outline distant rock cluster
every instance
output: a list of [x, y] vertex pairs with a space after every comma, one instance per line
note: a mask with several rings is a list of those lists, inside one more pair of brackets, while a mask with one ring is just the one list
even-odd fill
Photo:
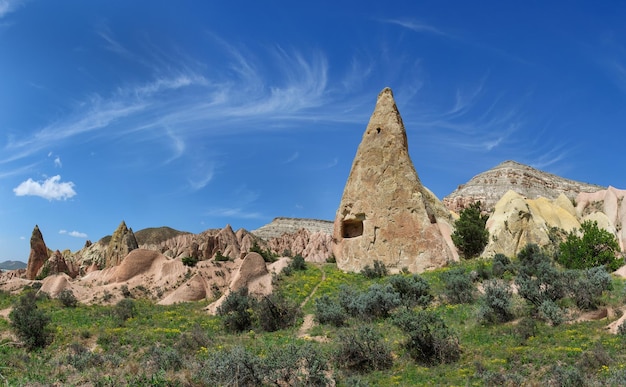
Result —
[[265, 240], [269, 240], [283, 236], [283, 234], [293, 234], [303, 229], [312, 234], [315, 233], [332, 234], [333, 228], [333, 222], [324, 220], [308, 219], [297, 218], [277, 217], [272, 220], [272, 222], [257, 229], [252, 231], [253, 234], [258, 237]]

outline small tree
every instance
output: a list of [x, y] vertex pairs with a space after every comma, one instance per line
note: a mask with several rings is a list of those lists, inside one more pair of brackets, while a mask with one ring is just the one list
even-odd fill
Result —
[[489, 323], [509, 322], [514, 316], [512, 310], [512, 293], [507, 284], [497, 280], [485, 282], [484, 287], [485, 294], [481, 298], [481, 305], [479, 309], [479, 316], [480, 320]]
[[123, 298], [117, 303], [113, 309], [113, 314], [117, 320], [118, 325], [122, 326], [126, 320], [135, 317], [136, 313], [136, 306], [134, 300], [127, 298]]
[[387, 369], [393, 365], [393, 358], [389, 346], [385, 343], [381, 334], [368, 325], [361, 325], [355, 330], [344, 331], [340, 333], [338, 338], [339, 348], [336, 354], [336, 359], [340, 366], [347, 369], [359, 372]]
[[347, 318], [347, 314], [338, 301], [325, 294], [316, 300], [315, 305], [315, 317], [316, 321], [322, 324], [330, 324], [339, 327], [345, 324]]
[[576, 232], [570, 232], [567, 236], [566, 240], [560, 244], [560, 252], [558, 260], [564, 266], [571, 269], [585, 269], [605, 265], [609, 271], [617, 270], [624, 262], [623, 258], [618, 258], [619, 245], [614, 235], [604, 229], [600, 229], [595, 221], [585, 221], [581, 226], [580, 230], [583, 234], [581, 238]]
[[277, 254], [275, 254], [268, 248], [264, 249], [260, 247], [256, 240], [253, 244], [249, 251], [251, 252], [255, 252], [259, 254], [263, 257], [264, 261], [270, 263], [276, 261], [277, 257]]
[[402, 275], [394, 275], [389, 278], [389, 282], [393, 287], [395, 291], [399, 294], [402, 304], [408, 308], [418, 305], [424, 307], [426, 307], [432, 301], [433, 297], [430, 293], [430, 286], [424, 278], [416, 274], [410, 276]]
[[459, 219], [455, 223], [455, 230], [452, 235], [452, 239], [459, 252], [466, 258], [472, 258], [477, 256], [483, 251], [489, 240], [489, 233], [485, 227], [488, 216], [481, 214], [481, 202], [477, 201], [461, 211]]
[[251, 309], [253, 305], [253, 300], [248, 295], [248, 289], [244, 287], [236, 291], [231, 292], [217, 309], [217, 314], [223, 317], [223, 322], [226, 329], [232, 332], [240, 332], [249, 329], [252, 325], [252, 316]]
[[418, 362], [428, 365], [455, 362], [460, 358], [461, 350], [457, 335], [448, 327], [440, 316], [433, 311], [425, 310], [416, 311], [408, 310], [404, 310], [394, 316], [393, 323], [405, 332], [408, 336], [404, 344], [411, 357]]
[[58, 298], [65, 307], [76, 307], [78, 302], [78, 301], [73, 292], [71, 289], [64, 289], [58, 294]]
[[544, 301], [549, 301], [554, 302], [563, 298], [566, 294], [566, 288], [563, 274], [559, 272], [553, 264], [552, 260], [535, 244], [527, 244], [518, 254], [519, 266], [515, 282], [518, 288], [518, 294], [525, 299], [536, 308], [540, 307]]
[[231, 260], [230, 257], [223, 255], [221, 251], [218, 250], [215, 255], [214, 260], [220, 262], [225, 262]]
[[36, 302], [36, 292], [31, 290], [26, 292], [20, 296], [9, 315], [10, 322], [17, 335], [24, 343], [29, 350], [45, 347], [50, 341], [52, 337], [52, 333], [49, 328], [50, 318], [46, 313], [38, 308]]
[[374, 264], [372, 268], [368, 265], [365, 265], [361, 271], [361, 272], [365, 277], [370, 279], [381, 278], [388, 275], [388, 270], [385, 264], [378, 260], [374, 260]]
[[475, 288], [470, 277], [469, 273], [467, 273], [463, 267], [455, 267], [441, 274], [441, 278], [445, 284], [444, 293], [449, 301], [454, 304], [470, 303], [474, 301], [475, 293]]
[[283, 296], [277, 293], [274, 293], [268, 296], [264, 296], [260, 301], [255, 304], [255, 311], [260, 327], [267, 332], [273, 332], [290, 326], [294, 324], [296, 319], [300, 314], [300, 307], [287, 299]]
[[181, 259], [183, 264], [186, 266], [193, 267], [195, 267], [198, 261], [198, 258], [187, 256], [188, 257], [184, 257]]

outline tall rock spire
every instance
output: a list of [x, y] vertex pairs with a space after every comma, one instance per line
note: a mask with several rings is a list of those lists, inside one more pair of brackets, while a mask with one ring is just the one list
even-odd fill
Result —
[[408, 153], [408, 142], [403, 122], [393, 97], [392, 89], [386, 88], [379, 94], [375, 108], [357, 151], [334, 222], [333, 249], [339, 269], [358, 272], [366, 265], [372, 265], [375, 260], [379, 260], [392, 270], [406, 268], [413, 272], [420, 272], [432, 268], [441, 267], [458, 256], [449, 242], [450, 225], [444, 220], [448, 214], [439, 200], [422, 185]]
[[113, 234], [107, 248], [105, 260], [105, 267], [112, 267], [120, 264], [123, 259], [133, 250], [138, 248], [138, 244], [135, 236], [132, 230], [128, 228], [123, 220], [121, 223]]
[[26, 279], [33, 280], [36, 278], [39, 271], [48, 259], [48, 249], [45, 243], [41, 232], [37, 224], [35, 225], [30, 240], [30, 244], [31, 248], [27, 265], [26, 274]]

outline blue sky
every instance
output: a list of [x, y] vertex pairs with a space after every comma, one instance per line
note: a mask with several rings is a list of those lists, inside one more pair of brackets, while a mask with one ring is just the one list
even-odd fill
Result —
[[181, 230], [196, 232], [227, 225], [253, 230], [279, 216], [333, 219], [353, 158], [380, 91], [391, 86], [407, 130], [411, 156], [423, 183], [442, 198], [477, 174], [509, 158], [571, 179], [625, 188], [623, 150], [626, 113], [626, 6], [619, 2], [532, 2], [400, 1], [388, 6], [382, 2], [175, 1], [38, 1], [0, 0], [0, 260], [28, 259], [30, 231], [38, 223], [49, 248], [75, 250], [114, 231], [122, 219], [135, 230], [166, 225]]

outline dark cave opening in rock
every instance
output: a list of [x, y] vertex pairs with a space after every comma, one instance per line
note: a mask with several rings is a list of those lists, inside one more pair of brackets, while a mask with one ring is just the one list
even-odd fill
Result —
[[342, 234], [343, 238], [352, 238], [364, 235], [363, 234], [363, 220], [353, 219], [355, 220], [349, 220], [343, 221], [342, 226]]

